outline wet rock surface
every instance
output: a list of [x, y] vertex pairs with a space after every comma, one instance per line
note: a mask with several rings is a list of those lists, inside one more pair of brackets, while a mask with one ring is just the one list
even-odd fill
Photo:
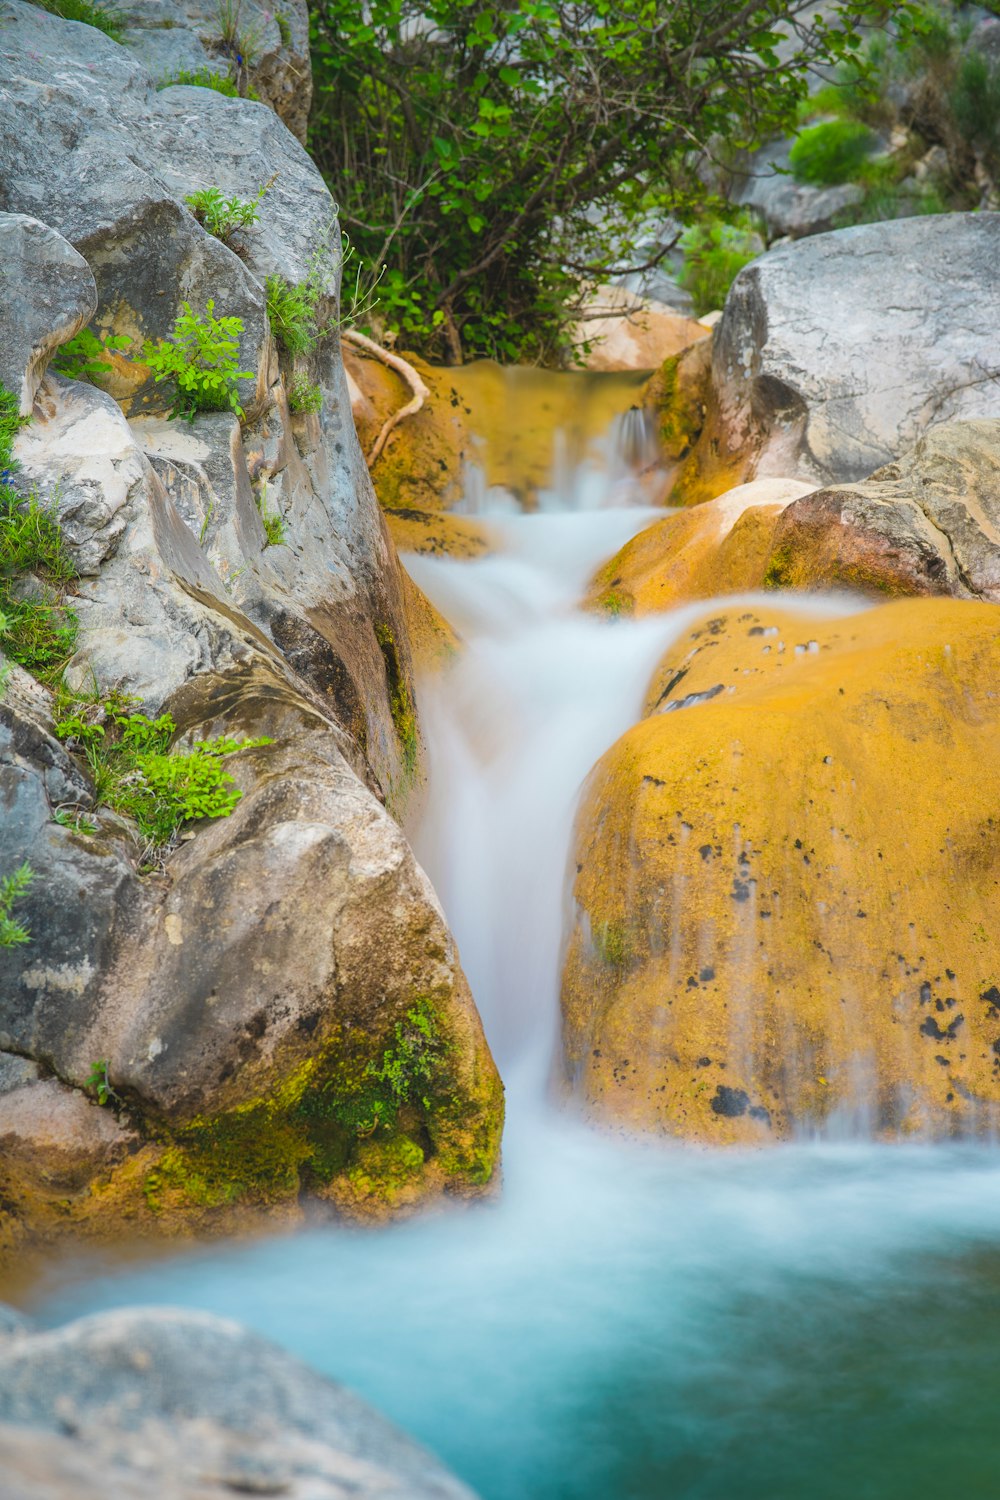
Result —
[[769, 579], [775, 586], [812, 588], [846, 586], [883, 594], [943, 594], [1000, 601], [1000, 420], [947, 423], [930, 429], [910, 452], [856, 485], [825, 488], [790, 505], [777, 521], [767, 568]]
[[1000, 1104], [992, 917], [1000, 887], [995, 831], [1000, 772], [994, 749], [1000, 721], [998, 631], [993, 605], [912, 599], [832, 622], [755, 606], [724, 606], [686, 631], [666, 655], [650, 687], [645, 717], [598, 762], [586, 789], [576, 832], [575, 917], [563, 977], [563, 1028], [568, 1083], [598, 1118], [705, 1142], [767, 1141], [831, 1127], [883, 1134], [975, 1135], [994, 1131]]
[[155, 1495], [163, 1500], [203, 1500], [245, 1493], [337, 1500], [349, 1495], [372, 1500], [472, 1500], [474, 1495], [438, 1462], [357, 1397], [235, 1324], [203, 1313], [146, 1309], [99, 1314], [51, 1331], [35, 1332], [7, 1309], [0, 1309], [0, 1457], [8, 1500], [69, 1500], [88, 1491], [99, 1473], [102, 1493], [126, 1500]]

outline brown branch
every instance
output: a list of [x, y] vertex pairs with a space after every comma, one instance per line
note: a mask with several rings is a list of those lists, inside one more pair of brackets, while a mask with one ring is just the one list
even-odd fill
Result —
[[357, 331], [344, 328], [341, 332], [341, 337], [401, 375], [413, 393], [412, 399], [387, 418], [366, 461], [370, 470], [381, 454], [390, 435], [397, 425], [409, 416], [416, 415], [420, 410], [431, 393], [413, 366], [399, 356], [392, 353]]

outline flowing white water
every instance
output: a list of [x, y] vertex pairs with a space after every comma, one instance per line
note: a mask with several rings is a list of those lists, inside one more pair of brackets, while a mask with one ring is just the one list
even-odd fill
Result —
[[539, 515], [519, 516], [501, 504], [496, 555], [479, 562], [413, 559], [412, 573], [467, 640], [462, 661], [421, 696], [431, 752], [432, 793], [415, 841], [443, 899], [509, 1092], [504, 1194], [494, 1203], [445, 1211], [375, 1232], [330, 1227], [258, 1244], [210, 1247], [133, 1270], [96, 1261], [37, 1290], [33, 1309], [48, 1322], [101, 1307], [145, 1300], [203, 1307], [246, 1321], [360, 1392], [434, 1448], [489, 1500], [934, 1500], [993, 1500], [999, 1490], [1000, 1158], [990, 1149], [829, 1144], [727, 1154], [635, 1144], [592, 1133], [545, 1102], [556, 1029], [558, 966], [570, 831], [580, 786], [595, 759], [636, 717], [654, 660], [703, 604], [652, 621], [597, 621], [575, 608], [587, 575], [648, 517], [593, 469]]

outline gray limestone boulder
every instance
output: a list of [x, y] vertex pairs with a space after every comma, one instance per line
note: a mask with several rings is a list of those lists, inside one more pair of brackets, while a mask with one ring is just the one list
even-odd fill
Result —
[[125, 0], [117, 8], [125, 21], [124, 44], [137, 55], [159, 85], [169, 81], [183, 71], [216, 73], [225, 76], [237, 72], [300, 141], [304, 142], [312, 92], [312, 80], [309, 59], [309, 26], [306, 0], [283, 0], [280, 8], [255, 0], [241, 0], [225, 8], [213, 0]]
[[116, 1500], [222, 1500], [233, 1493], [279, 1495], [302, 1500], [474, 1500], [473, 1493], [434, 1458], [357, 1397], [236, 1324], [205, 1314], [169, 1309], [131, 1309], [93, 1315], [52, 1331], [13, 1330], [0, 1341], [0, 1458], [6, 1500], [75, 1500], [95, 1487]]
[[19, 398], [21, 415], [29, 415], [42, 374], [55, 349], [76, 334], [92, 317], [97, 307], [96, 281], [85, 259], [60, 234], [31, 216], [0, 212], [0, 383]]
[[879, 594], [947, 595], [1000, 602], [1000, 419], [946, 423], [928, 430], [908, 455], [880, 469], [860, 483], [823, 488], [786, 507], [776, 522], [768, 568], [771, 583], [804, 588], [848, 586]]
[[[286, 396], [292, 361], [277, 357], [264, 309], [264, 279], [325, 277], [321, 321], [336, 315], [340, 248], [335, 206], [310, 160], [271, 109], [190, 86], [156, 90], [138, 58], [100, 33], [12, 0], [2, 39], [9, 109], [0, 114], [0, 188], [13, 225], [32, 224], [82, 279], [94, 330], [134, 337], [100, 388], [43, 367], [77, 325], [61, 301], [32, 300], [34, 324], [11, 298], [16, 378], [31, 366], [31, 420], [17, 439], [15, 485], [54, 513], [78, 573], [68, 600], [80, 627], [66, 682], [77, 691], [127, 692], [151, 715], [169, 711], [186, 741], [226, 736], [270, 739], [227, 760], [242, 797], [230, 816], [194, 823], [152, 867], [134, 826], [104, 806], [83, 760], [55, 735], [52, 695], [15, 668], [0, 703], [0, 874], [28, 861], [35, 879], [16, 910], [32, 940], [0, 951], [0, 1050], [29, 1069], [8, 1079], [0, 1104], [0, 1257], [28, 1235], [190, 1232], [192, 1226], [227, 1229], [262, 1209], [301, 1215], [300, 1197], [324, 1198], [353, 1213], [381, 1213], [444, 1192], [484, 1191], [498, 1162], [503, 1093], [440, 906], [395, 820], [417, 785], [418, 734], [400, 572], [356, 438], [336, 331], [326, 333], [297, 370], [320, 388], [321, 410], [293, 415]], [[244, 321], [245, 366], [256, 371], [242, 423], [229, 411], [169, 422], [135, 344], [168, 332], [181, 301], [207, 298]], [[417, 1014], [428, 1087], [394, 1103], [385, 1130], [337, 1105], [342, 1093], [362, 1096]], [[202, 185], [248, 196], [268, 180], [260, 221], [234, 250], [206, 233], [183, 202]]]
[[769, 240], [789, 236], [794, 239], [824, 233], [836, 228], [841, 215], [864, 198], [864, 189], [854, 182], [828, 187], [817, 187], [797, 182], [790, 172], [789, 155], [793, 140], [785, 139], [765, 146], [751, 157], [745, 172], [739, 174], [732, 192], [733, 201], [759, 215], [765, 223]]
[[771, 252], [743, 270], [732, 285], [713, 345], [712, 387], [716, 416], [712, 437], [720, 449], [742, 457], [751, 476], [797, 474], [826, 483], [859, 480], [913, 446], [925, 428], [956, 418], [1000, 416], [1000, 364], [994, 332], [1000, 317], [1000, 213], [958, 213], [859, 226], [797, 242]]

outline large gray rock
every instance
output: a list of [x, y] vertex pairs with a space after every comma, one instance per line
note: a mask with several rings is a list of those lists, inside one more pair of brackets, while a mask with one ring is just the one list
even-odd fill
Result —
[[[193, 429], [154, 421], [129, 434], [116, 407], [93, 390], [50, 379], [32, 426], [20, 439], [23, 480], [57, 503], [83, 575], [103, 577], [82, 589], [82, 667], [104, 683], [118, 680], [154, 706], [209, 660], [204, 632], [176, 631], [164, 619], [166, 591], [141, 521], [148, 458], [244, 613], [288, 654], [354, 736], [380, 787], [400, 811], [415, 785], [416, 722], [400, 715], [413, 696], [399, 573], [356, 438], [336, 336], [323, 340], [304, 370], [324, 394], [322, 414], [291, 421], [264, 312], [264, 280], [274, 272], [296, 285], [320, 271], [328, 293], [318, 310], [321, 321], [336, 314], [340, 251], [336, 206], [315, 166], [271, 109], [192, 86], [157, 90], [137, 58], [93, 28], [68, 23], [14, 0], [3, 38], [11, 108], [0, 117], [0, 179], [5, 207], [41, 216], [82, 252], [96, 276], [99, 303], [92, 327], [134, 340], [129, 356], [116, 357], [106, 391], [134, 417], [164, 415], [167, 388], [151, 381], [138, 353], [139, 341], [169, 335], [182, 301], [242, 318], [241, 365], [257, 373], [241, 392], [249, 422], [242, 433], [230, 416], [200, 418]], [[183, 203], [187, 194], [211, 185], [246, 198], [270, 180], [257, 225], [242, 235], [238, 254], [204, 231]], [[266, 549], [254, 497], [286, 520], [288, 545]], [[46, 348], [71, 334], [52, 325]], [[128, 523], [132, 529], [118, 561], [115, 554]], [[208, 590], [227, 598], [217, 575]], [[35, 107], [44, 88], [47, 108]]]
[[183, 71], [205, 71], [226, 75], [233, 71], [237, 48], [246, 60], [245, 80], [303, 143], [313, 89], [309, 59], [309, 26], [306, 0], [283, 0], [280, 10], [254, 0], [245, 0], [229, 8], [238, 21], [237, 46], [224, 36], [223, 12], [216, 0], [124, 0], [117, 8], [125, 19], [125, 44], [137, 55], [158, 83], [164, 83]]
[[[336, 314], [339, 240], [334, 203], [309, 159], [269, 108], [190, 87], [156, 90], [136, 57], [101, 34], [12, 0], [2, 42], [14, 108], [0, 118], [0, 178], [8, 206], [44, 213], [94, 269], [99, 299], [95, 328], [155, 336], [168, 330], [180, 301], [214, 295], [217, 313], [238, 313], [256, 375], [243, 424], [227, 411], [172, 424], [136, 360], [116, 359], [107, 391], [39, 369], [31, 422], [18, 437], [16, 483], [55, 511], [79, 573], [71, 603], [79, 621], [78, 650], [66, 673], [72, 687], [130, 692], [150, 714], [168, 710], [188, 737], [269, 736], [274, 743], [231, 758], [242, 798], [232, 816], [198, 825], [151, 871], [133, 827], [101, 806], [89, 774], [54, 734], [51, 695], [15, 669], [0, 708], [0, 874], [28, 860], [36, 878], [17, 910], [32, 941], [0, 952], [0, 1049], [36, 1067], [8, 1086], [0, 1112], [0, 1256], [26, 1232], [114, 1234], [125, 1220], [136, 1233], [234, 1225], [232, 1215], [270, 1206], [294, 1218], [307, 1192], [363, 1213], [412, 1204], [441, 1191], [483, 1191], [498, 1159], [503, 1093], [438, 902], [384, 802], [399, 812], [415, 784], [417, 734], [400, 575], [357, 442], [336, 335], [326, 335], [302, 368], [324, 397], [321, 412], [292, 417], [264, 311], [263, 279], [272, 271], [301, 283], [326, 256], [326, 314]], [[417, 1007], [431, 1030], [428, 1088], [402, 1105], [385, 1131], [336, 1112], [341, 1092], [361, 1093]], [[198, 185], [247, 194], [278, 173], [239, 255], [202, 230], [182, 201]], [[50, 349], [70, 332], [58, 308], [30, 337]], [[284, 543], [268, 546], [260, 511], [282, 515]], [[85, 811], [94, 834], [54, 821], [59, 809]], [[99, 1110], [95, 1065], [115, 1091]]]
[[86, 261], [61, 235], [34, 218], [19, 214], [0, 213], [0, 383], [19, 398], [21, 415], [29, 415], [38, 385], [47, 363], [58, 346], [74, 336], [93, 317], [97, 304], [96, 282]]
[[712, 437], [721, 448], [744, 457], [750, 475], [798, 474], [824, 482], [859, 480], [912, 446], [925, 428], [952, 418], [1000, 415], [1000, 363], [993, 331], [1000, 319], [1000, 213], [944, 215], [860, 226], [805, 240], [769, 253], [743, 270], [732, 285], [714, 342], [712, 379], [718, 422]]
[[787, 507], [776, 523], [768, 569], [772, 583], [803, 588], [851, 586], [878, 593], [947, 595], [1000, 602], [1000, 420], [973, 420], [935, 426], [920, 439], [910, 454], [880, 469], [863, 482], [820, 489]]
[[828, 187], [817, 187], [797, 182], [791, 173], [789, 155], [793, 139], [784, 139], [765, 146], [751, 157], [746, 170], [737, 177], [732, 196], [734, 202], [759, 214], [766, 226], [768, 239], [790, 236], [795, 239], [827, 232], [835, 228], [841, 215], [864, 198], [864, 189], [856, 183], [846, 183]]
[[94, 1315], [50, 1332], [13, 1331], [0, 1342], [0, 1452], [5, 1500], [73, 1500], [96, 1491], [115, 1500], [217, 1500], [236, 1493], [279, 1495], [302, 1500], [474, 1500], [473, 1493], [436, 1460], [357, 1397], [241, 1327], [207, 1314], [161, 1309], [132, 1309]]

